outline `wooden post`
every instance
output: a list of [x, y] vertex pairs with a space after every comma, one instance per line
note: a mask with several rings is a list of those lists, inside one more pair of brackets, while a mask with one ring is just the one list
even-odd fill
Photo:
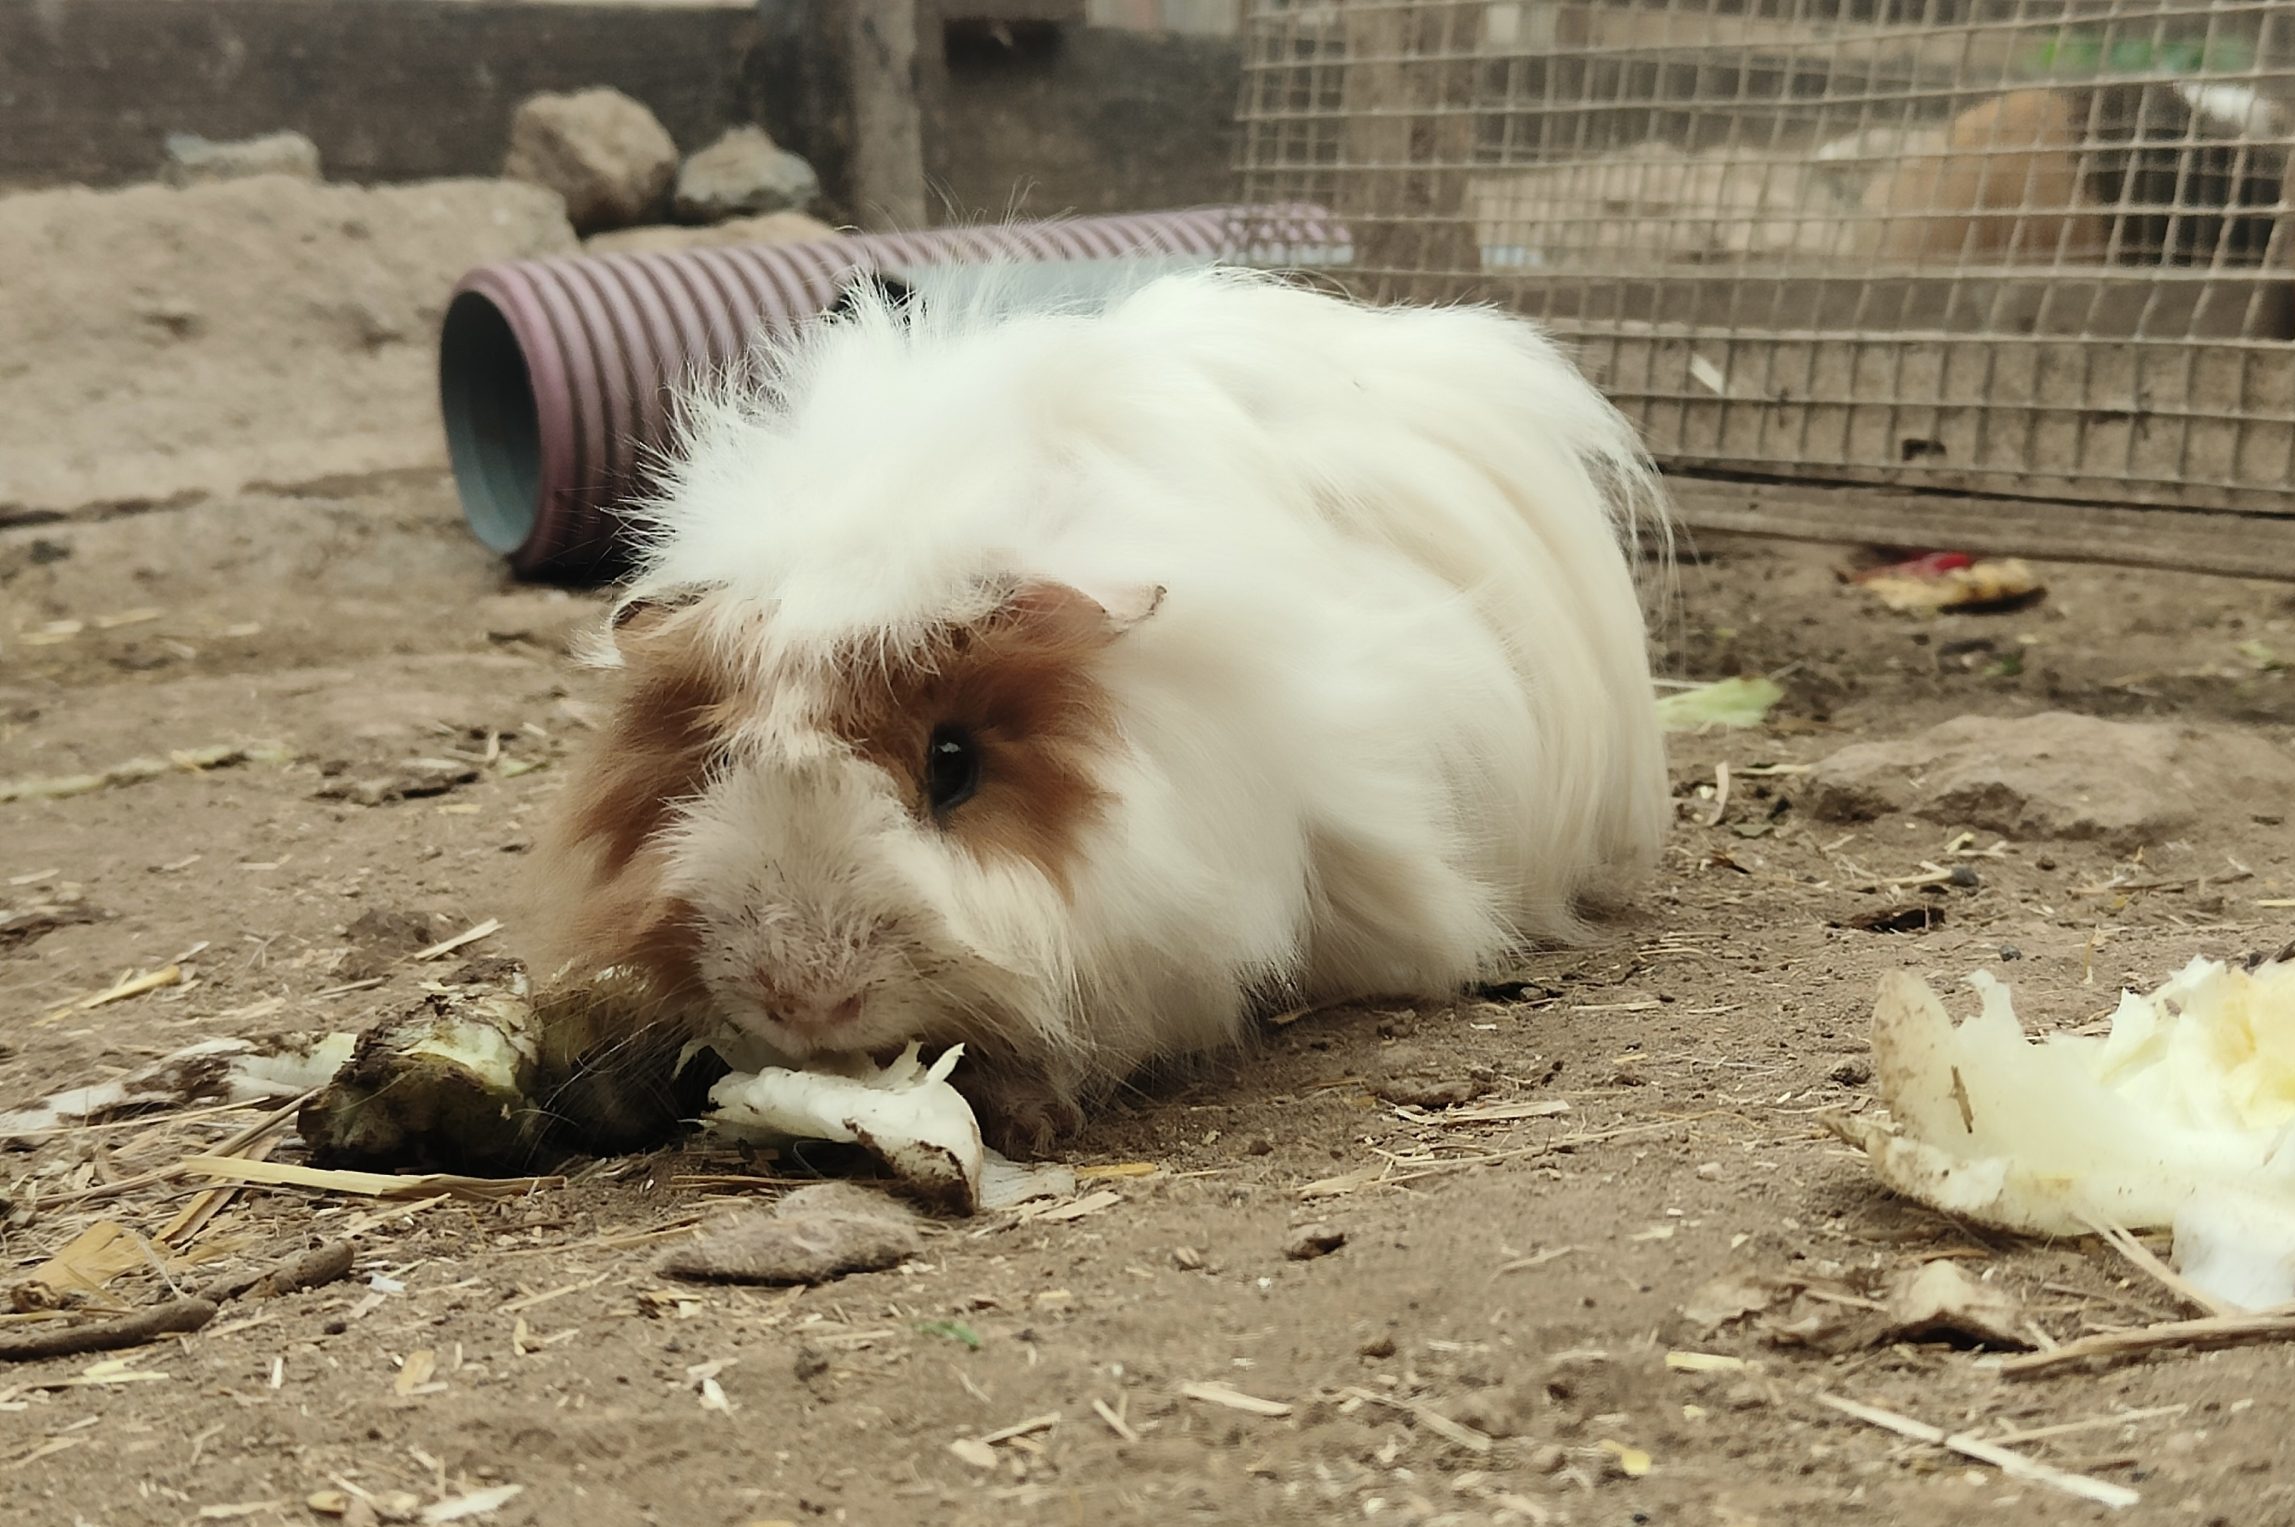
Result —
[[1476, 101], [1482, 1], [1441, 0], [1406, 6], [1387, 0], [1346, 0], [1345, 155], [1335, 209], [1350, 228], [1368, 297], [1384, 301], [1451, 300], [1471, 295], [1480, 285], [1480, 251], [1465, 196], [1476, 136]]
[[[918, 230], [931, 225], [925, 164], [923, 64], [937, 57], [938, 7], [932, 0], [842, 0], [844, 36], [849, 67], [853, 125], [852, 198], [856, 215], [871, 230]], [[922, 31], [928, 22], [934, 34], [927, 49]]]

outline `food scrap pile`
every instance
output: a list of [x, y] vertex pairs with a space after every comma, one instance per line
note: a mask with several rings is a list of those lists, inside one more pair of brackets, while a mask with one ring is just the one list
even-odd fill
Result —
[[2198, 958], [2149, 994], [2123, 993], [2106, 1033], [2028, 1037], [2016, 1017], [2009, 988], [1987, 972], [1972, 975], [1981, 1011], [1956, 1025], [1923, 980], [1901, 971], [1884, 978], [1873, 1022], [1875, 1086], [1889, 1116], [1839, 1114], [1829, 1122], [1863, 1151], [1889, 1187], [1947, 1214], [2003, 1229], [2048, 1236], [2172, 1229], [2181, 1279], [2220, 1312], [2295, 1305], [2295, 962], [2271, 961], [2246, 969]]

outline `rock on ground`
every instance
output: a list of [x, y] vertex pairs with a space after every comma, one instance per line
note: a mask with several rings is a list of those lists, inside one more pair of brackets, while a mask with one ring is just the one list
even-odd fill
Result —
[[819, 198], [820, 188], [816, 172], [803, 158], [778, 146], [763, 130], [752, 126], [732, 129], [713, 144], [690, 157], [676, 173], [675, 214], [685, 222], [709, 222], [778, 211], [807, 209]]
[[590, 232], [642, 223], [659, 210], [679, 165], [676, 146], [665, 128], [643, 104], [613, 89], [599, 88], [568, 94], [541, 94], [522, 102], [513, 120], [504, 176], [555, 190], [565, 199], [568, 217], [577, 230]]
[[2024, 718], [1960, 717], [1908, 738], [1851, 745], [1819, 764], [1808, 778], [1807, 804], [1821, 819], [1856, 822], [1899, 811], [2021, 839], [2095, 839], [2126, 850], [2191, 827], [2205, 809], [2224, 800], [2282, 800], [2295, 793], [2295, 754], [2254, 733], [2159, 722], [2123, 722], [2052, 711]]
[[815, 1284], [848, 1274], [895, 1266], [923, 1250], [922, 1221], [912, 1208], [887, 1195], [857, 1183], [829, 1182], [792, 1191], [768, 1209], [753, 1203], [738, 1205], [713, 1223], [694, 1241], [671, 1252], [661, 1266], [668, 1275], [697, 1281], [772, 1284]]
[[591, 254], [643, 254], [666, 250], [740, 245], [806, 242], [833, 237], [838, 232], [834, 227], [802, 212], [783, 211], [708, 225], [694, 226], [666, 225], [621, 229], [598, 234], [584, 240], [584, 251]]
[[248, 139], [218, 143], [193, 134], [171, 134], [164, 142], [165, 161], [161, 177], [168, 184], [179, 186], [210, 183], [266, 175], [284, 175], [314, 183], [322, 178], [320, 150], [312, 140], [299, 132], [285, 131]]
[[190, 500], [261, 484], [291, 486], [444, 463], [433, 376], [436, 330], [452, 285], [472, 266], [499, 259], [570, 252], [577, 246], [554, 193], [497, 181], [451, 181], [382, 188], [318, 185], [270, 176], [181, 189], [147, 185], [105, 192], [74, 188], [0, 197], [0, 409], [0, 521], [92, 507]]

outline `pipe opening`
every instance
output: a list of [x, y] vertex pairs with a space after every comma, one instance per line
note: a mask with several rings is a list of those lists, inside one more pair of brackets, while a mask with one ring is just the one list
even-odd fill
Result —
[[541, 447], [538, 413], [526, 359], [510, 323], [489, 297], [468, 290], [454, 298], [442, 324], [440, 359], [441, 402], [452, 469], [467, 522], [481, 543], [499, 555], [516, 553], [532, 537], [540, 512]]

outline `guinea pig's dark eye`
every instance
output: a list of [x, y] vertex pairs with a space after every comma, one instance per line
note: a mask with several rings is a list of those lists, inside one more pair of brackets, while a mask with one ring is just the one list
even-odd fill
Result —
[[925, 765], [925, 791], [931, 809], [937, 814], [952, 810], [972, 797], [978, 788], [981, 770], [979, 753], [975, 740], [966, 729], [954, 725], [941, 725], [934, 730], [928, 743]]

